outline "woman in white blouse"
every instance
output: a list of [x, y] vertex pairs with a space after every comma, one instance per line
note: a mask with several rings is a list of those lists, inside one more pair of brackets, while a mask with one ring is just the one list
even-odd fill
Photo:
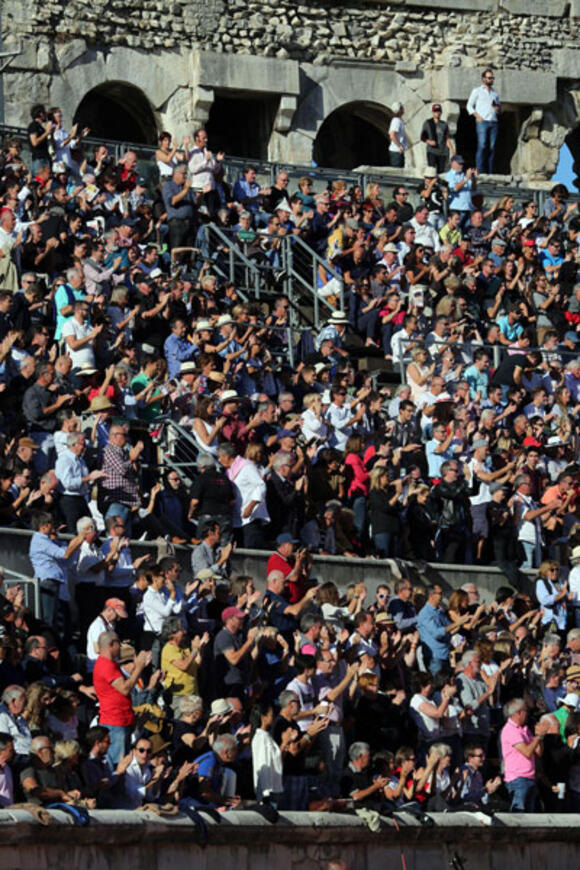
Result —
[[430, 700], [434, 690], [434, 677], [429, 673], [418, 672], [415, 676], [415, 693], [410, 700], [410, 708], [411, 716], [419, 729], [421, 749], [424, 754], [434, 742], [440, 739], [441, 731], [441, 721], [445, 715], [452, 697], [458, 692], [456, 686], [446, 685], [441, 691], [441, 702], [437, 705]]
[[160, 638], [164, 621], [168, 616], [180, 613], [184, 602], [178, 598], [176, 587], [170, 579], [166, 580], [162, 573], [154, 573], [151, 585], [146, 590], [143, 597], [144, 630], [141, 642], [141, 649], [151, 649], [153, 653], [153, 666], [158, 668], [160, 657], [161, 647], [159, 638]]
[[[270, 733], [274, 719], [274, 709], [272, 703], [268, 701], [261, 701], [251, 714], [255, 722], [259, 718], [260, 725], [255, 730], [251, 744], [254, 789], [258, 802], [266, 799], [270, 802], [275, 804], [277, 798], [281, 797], [283, 791], [282, 768], [282, 749], [275, 741]], [[288, 735], [288, 740], [292, 740], [295, 732], [291, 729], [292, 733]], [[286, 745], [282, 733], [282, 748]]]
[[306, 410], [301, 414], [302, 424], [302, 432], [303, 436], [306, 441], [316, 440], [318, 446], [322, 446], [326, 440], [328, 432], [328, 427], [324, 422], [322, 416], [322, 408], [321, 397], [319, 393], [310, 393], [304, 396], [303, 403]]

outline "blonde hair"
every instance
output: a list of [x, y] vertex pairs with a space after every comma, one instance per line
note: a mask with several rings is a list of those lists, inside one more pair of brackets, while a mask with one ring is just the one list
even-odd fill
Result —
[[261, 442], [249, 444], [245, 451], [244, 458], [256, 463], [259, 459], [263, 458], [263, 446]]
[[118, 305], [124, 300], [128, 299], [128, 289], [125, 287], [116, 287], [111, 291], [110, 302], [113, 305]]
[[387, 469], [382, 466], [377, 468], [373, 468], [369, 475], [370, 483], [370, 490], [376, 490], [381, 489], [381, 478], [388, 475]]
[[71, 758], [80, 751], [80, 746], [77, 740], [71, 739], [66, 740], [61, 740], [56, 742], [54, 748], [54, 754], [55, 764], [60, 764]]
[[303, 404], [307, 410], [314, 404], [317, 399], [320, 399], [320, 393], [309, 393], [304, 396], [303, 400]]

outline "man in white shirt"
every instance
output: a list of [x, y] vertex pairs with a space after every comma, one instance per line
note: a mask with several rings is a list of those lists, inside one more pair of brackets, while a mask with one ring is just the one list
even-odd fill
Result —
[[66, 322], [62, 329], [62, 337], [66, 345], [68, 354], [71, 358], [74, 369], [79, 369], [82, 365], [95, 367], [95, 358], [94, 347], [97, 337], [103, 329], [102, 325], [92, 327], [88, 320], [89, 308], [85, 301], [75, 301], [73, 308], [73, 317]]
[[405, 152], [407, 149], [407, 143], [405, 127], [402, 117], [404, 113], [404, 106], [399, 102], [395, 102], [392, 107], [393, 115], [389, 128], [389, 137], [390, 141], [389, 148], [389, 160], [390, 166], [403, 168], [405, 164]]
[[492, 69], [486, 69], [482, 75], [482, 84], [471, 92], [467, 105], [467, 112], [475, 118], [478, 144], [476, 158], [476, 164], [478, 172], [493, 173], [494, 156], [498, 127], [498, 116], [501, 109], [500, 97], [493, 88], [494, 76]]
[[87, 659], [87, 668], [91, 673], [99, 653], [98, 646], [98, 638], [103, 632], [110, 631], [115, 631], [116, 623], [120, 620], [129, 618], [124, 602], [118, 598], [110, 598], [105, 603], [104, 609], [93, 621], [88, 628], [87, 635], [86, 653]]
[[191, 188], [199, 195], [203, 195], [203, 200], [211, 214], [219, 207], [219, 197], [215, 194], [216, 182], [216, 175], [221, 169], [220, 165], [225, 156], [224, 152], [218, 152], [215, 156], [207, 147], [208, 139], [207, 132], [203, 128], [197, 130], [194, 135], [194, 147], [189, 156], [188, 170], [191, 177]]
[[568, 579], [568, 585], [571, 596], [572, 596], [570, 605], [574, 613], [574, 624], [576, 628], [580, 628], [580, 546], [577, 546], [572, 549], [570, 560], [572, 567]]
[[440, 239], [437, 230], [429, 222], [429, 210], [426, 205], [421, 204], [416, 209], [414, 218], [409, 222], [413, 226], [416, 232], [415, 237], [415, 244], [424, 246], [435, 252], [439, 251], [441, 247]]
[[[356, 398], [348, 404], [346, 388], [340, 387], [332, 392], [331, 403], [325, 414], [325, 419], [331, 428], [328, 440], [329, 445], [340, 451], [345, 450], [347, 440], [353, 433], [355, 428], [364, 416], [365, 406]], [[353, 413], [357, 404], [359, 405], [357, 412]]]

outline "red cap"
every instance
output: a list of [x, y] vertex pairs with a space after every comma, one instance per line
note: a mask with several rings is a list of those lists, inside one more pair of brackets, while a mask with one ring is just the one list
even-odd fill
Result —
[[441, 111], [442, 109], [441, 105], [437, 103], [433, 104], [432, 105], [432, 111]]
[[536, 440], [536, 439], [531, 436], [527, 436], [524, 440], [523, 442], [523, 446], [526, 447], [531, 447], [529, 446], [540, 448], [542, 447], [542, 444]]
[[105, 600], [105, 606], [113, 610], [122, 618], [127, 618], [128, 614], [127, 613], [126, 606], [123, 600], [115, 597]]
[[522, 242], [522, 244], [523, 246], [532, 247], [536, 245], [535, 241], [532, 239], [527, 239]]
[[224, 623], [231, 618], [245, 619], [246, 613], [240, 609], [234, 606], [226, 607], [222, 612], [222, 620]]

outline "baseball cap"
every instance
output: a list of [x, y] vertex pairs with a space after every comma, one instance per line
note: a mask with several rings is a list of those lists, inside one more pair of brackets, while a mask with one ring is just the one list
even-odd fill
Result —
[[298, 543], [297, 539], [293, 537], [290, 533], [280, 533], [276, 539], [276, 543], [279, 545], [287, 543]]
[[136, 184], [137, 186], [146, 187], [147, 185], [147, 181], [144, 176], [143, 178], [142, 176], [137, 179]]
[[432, 104], [432, 111], [441, 111], [442, 107], [441, 108], [441, 104], [437, 103], [433, 103], [435, 104]]
[[234, 606], [226, 607], [222, 612], [222, 621], [225, 622], [231, 618], [235, 618], [244, 619], [246, 615], [244, 611]]
[[127, 618], [128, 614], [127, 613], [126, 606], [123, 600], [115, 597], [105, 600], [105, 606], [113, 610], [122, 618]]
[[573, 331], [567, 331], [564, 336], [565, 340], [574, 342], [576, 345], [580, 340], [577, 333]]
[[462, 164], [464, 164], [465, 160], [464, 159], [461, 155], [454, 155], [450, 158], [451, 162], [456, 162]]

